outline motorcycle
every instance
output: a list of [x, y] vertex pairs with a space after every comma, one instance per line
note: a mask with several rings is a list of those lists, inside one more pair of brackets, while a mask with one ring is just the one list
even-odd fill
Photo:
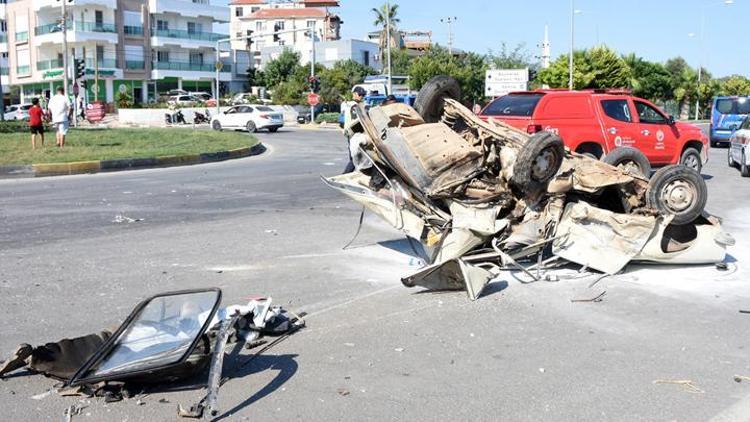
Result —
[[165, 113], [165, 122], [167, 125], [180, 124], [186, 124], [186, 122], [184, 116], [182, 112], [178, 110], [174, 113]]
[[201, 124], [206, 123], [206, 124], [210, 122], [210, 114], [207, 109], [205, 113], [205, 114], [198, 112], [194, 112], [194, 124]]

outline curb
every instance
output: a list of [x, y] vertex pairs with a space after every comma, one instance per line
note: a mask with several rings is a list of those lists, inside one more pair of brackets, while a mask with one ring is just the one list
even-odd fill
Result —
[[337, 125], [327, 125], [323, 126], [319, 125], [301, 125], [297, 126], [298, 129], [307, 130], [343, 130]]
[[260, 142], [254, 146], [225, 151], [189, 155], [107, 160], [64, 163], [48, 163], [25, 165], [10, 165], [0, 166], [0, 178], [27, 177], [39, 177], [121, 171], [137, 169], [160, 168], [191, 165], [216, 162], [258, 155], [266, 151], [266, 147]]

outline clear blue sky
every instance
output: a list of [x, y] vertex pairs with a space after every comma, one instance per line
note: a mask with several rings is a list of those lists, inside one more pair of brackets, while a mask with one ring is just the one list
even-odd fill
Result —
[[[683, 56], [694, 68], [701, 61], [717, 77], [740, 74], [750, 77], [750, 43], [746, 39], [750, 14], [750, 0], [734, 0], [734, 4], [727, 6], [720, 0], [576, 0], [576, 8], [582, 12], [576, 15], [576, 48], [583, 48], [603, 43], [621, 53], [633, 52], [649, 60], [662, 61], [675, 56]], [[550, 39], [553, 59], [568, 51], [570, 32], [570, 0], [402, 0], [391, 2], [399, 5], [400, 28], [406, 30], [432, 30], [434, 42], [445, 45], [448, 37], [447, 25], [440, 23], [442, 17], [453, 16], [459, 18], [454, 25], [454, 45], [464, 50], [484, 53], [491, 49], [497, 50], [504, 41], [511, 48], [522, 42], [532, 56], [538, 56], [545, 24], [549, 25]], [[374, 29], [372, 8], [383, 4], [385, 0], [341, 0], [341, 7], [336, 10], [344, 22], [342, 35], [346, 38], [364, 38], [366, 33]], [[700, 38], [702, 13], [705, 17], [705, 38], [702, 50]], [[225, 5], [228, 0], [217, 0]]]

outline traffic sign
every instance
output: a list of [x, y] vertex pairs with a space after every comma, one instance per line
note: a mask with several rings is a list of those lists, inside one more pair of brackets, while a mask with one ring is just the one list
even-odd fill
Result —
[[492, 69], [486, 71], [485, 80], [485, 96], [492, 97], [502, 96], [514, 91], [524, 91], [528, 88], [529, 74], [528, 69]]
[[310, 92], [307, 96], [307, 103], [312, 106], [319, 104], [320, 98], [318, 94]]
[[219, 71], [221, 71], [223, 67], [223, 62], [219, 61], [218, 60], [215, 64], [215, 69]]

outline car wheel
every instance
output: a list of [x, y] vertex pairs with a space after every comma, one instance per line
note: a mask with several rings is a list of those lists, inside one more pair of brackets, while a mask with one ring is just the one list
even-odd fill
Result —
[[530, 137], [518, 153], [513, 170], [512, 182], [521, 190], [529, 195], [545, 188], [547, 183], [556, 175], [562, 163], [564, 156], [564, 145], [561, 137], [549, 132], [538, 132]]
[[217, 120], [214, 120], [213, 124], [212, 122], [212, 129], [217, 131], [221, 131], [222, 129], [221, 123]]
[[718, 147], [718, 142], [714, 141], [710, 141], [710, 146], [713, 147]]
[[730, 168], [734, 168], [735, 166], [735, 164], [732, 158], [732, 153], [731, 144], [730, 146], [727, 150], [727, 163]]
[[271, 133], [275, 133], [277, 132], [279, 128], [277, 127], [271, 127], [267, 130]]
[[431, 79], [424, 84], [418, 93], [414, 105], [414, 109], [421, 115], [425, 122], [430, 123], [434, 123], [439, 122], [442, 116], [444, 107], [444, 99], [449, 98], [456, 99], [460, 98], [461, 94], [460, 86], [456, 80], [448, 76], [441, 75]]
[[246, 125], [246, 128], [249, 133], [255, 133], [257, 130], [257, 128], [254, 122], [252, 121], [248, 121]]
[[743, 152], [741, 157], [740, 168], [740, 172], [742, 177], [750, 177], [750, 168], [746, 163], [746, 159], [744, 151]]
[[606, 163], [619, 168], [631, 174], [638, 175], [648, 178], [651, 173], [651, 166], [647, 157], [640, 150], [630, 147], [616, 147], [601, 160]]
[[680, 165], [669, 165], [658, 170], [650, 180], [646, 196], [648, 205], [653, 208], [665, 214], [673, 215], [672, 224], [681, 225], [691, 223], [703, 212], [707, 199], [707, 187], [701, 175], [693, 169]]
[[683, 153], [681, 157], [680, 163], [685, 166], [693, 169], [700, 173], [702, 169], [702, 162], [701, 158], [700, 153], [697, 149], [691, 147], [686, 149]]

